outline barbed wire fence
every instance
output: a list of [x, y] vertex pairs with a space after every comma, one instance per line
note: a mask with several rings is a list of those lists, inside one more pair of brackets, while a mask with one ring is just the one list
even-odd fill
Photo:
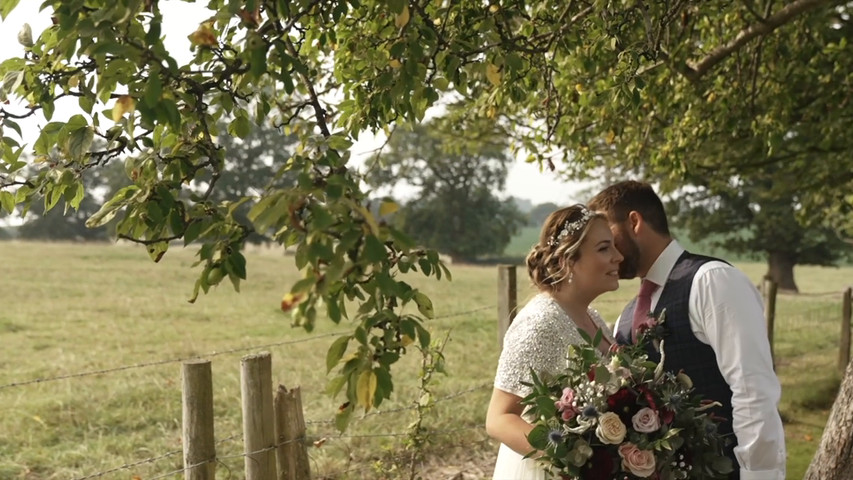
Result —
[[[95, 369], [57, 375], [17, 380], [0, 385], [0, 392], [53, 382], [74, 380], [166, 365], [181, 364], [218, 357], [297, 344], [350, 334], [350, 331], [338, 331], [283, 341], [249, 345], [193, 355], [134, 363], [105, 368]], [[72, 480], [90, 480], [104, 478], [112, 478], [123, 472], [132, 472], [142, 467], [166, 461], [171, 461], [185, 453], [183, 449], [172, 449], [159, 454], [126, 462], [104, 470], [73, 478]], [[318, 431], [303, 439], [311, 438], [322, 444], [363, 439], [399, 438], [408, 436], [411, 432], [386, 432], [351, 434], [342, 434], [338, 432]], [[151, 480], [175, 476], [212, 461], [221, 464], [228, 460], [250, 457], [256, 454], [272, 451], [295, 440], [289, 440], [252, 452], [218, 455], [213, 459], [171, 470], [144, 480]], [[360, 417], [354, 417], [352, 423], [357, 424], [377, 417], [408, 413], [417, 410], [417, 405], [405, 406], [372, 411]], [[432, 399], [434, 404], [438, 404], [454, 400], [477, 391], [484, 391], [491, 387], [491, 382], [485, 382]], [[496, 307], [487, 305], [470, 309], [438, 315], [431, 320], [435, 321], [456, 318], [480, 313]], [[360, 471], [366, 467], [358, 466], [323, 474], [322, 478], [336, 478]], [[441, 430], [430, 431], [428, 435], [435, 436], [449, 435], [456, 431], [469, 430], [484, 431], [484, 427], [477, 425], [447, 431]], [[242, 440], [244, 434], [234, 434], [216, 441], [214, 445], [218, 446]], [[334, 424], [334, 419], [306, 419], [305, 424], [314, 427]]]
[[[398, 432], [347, 434], [329, 431], [320, 431], [295, 439], [277, 442], [271, 446], [249, 452], [226, 455], [219, 455], [209, 460], [189, 465], [147, 478], [146, 480], [155, 480], [181, 474], [187, 471], [211, 462], [221, 463], [226, 460], [250, 457], [257, 454], [273, 451], [282, 446], [299, 441], [305, 443], [321, 442], [321, 444], [356, 439], [396, 438], [409, 436], [411, 432]], [[184, 450], [172, 450], [158, 455], [133, 461], [102, 471], [93, 473], [80, 477], [75, 477], [71, 480], [93, 480], [124, 471], [128, 471], [141, 466], [159, 462], [182, 454]], [[436, 403], [449, 401], [477, 391], [485, 390], [491, 387], [491, 381], [435, 399]], [[429, 431], [429, 436], [444, 436], [469, 431], [484, 432], [484, 427], [479, 425], [446, 430]], [[372, 412], [364, 417], [355, 418], [354, 422], [364, 421], [376, 416], [400, 413], [415, 410], [414, 406]], [[373, 467], [363, 466], [324, 473], [322, 478], [340, 478], [340, 476]], [[243, 433], [228, 436], [215, 442], [216, 446], [239, 441], [243, 439]], [[306, 425], [327, 425], [335, 423], [332, 418], [322, 420], [305, 420]]]

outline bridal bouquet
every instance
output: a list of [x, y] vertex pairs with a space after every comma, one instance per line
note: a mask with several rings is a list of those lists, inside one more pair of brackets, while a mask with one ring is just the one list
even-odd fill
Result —
[[[732, 463], [722, 452], [725, 441], [717, 431], [718, 420], [707, 411], [717, 403], [694, 395], [691, 379], [683, 373], [663, 372], [665, 311], [658, 319], [650, 318], [646, 329], [641, 331], [637, 345], [623, 346], [614, 350], [608, 358], [600, 358], [594, 347], [601, 339], [601, 331], [593, 338], [580, 331], [588, 345], [570, 347], [567, 369], [553, 380], [533, 376], [533, 392], [522, 400], [536, 417], [534, 428], [528, 436], [529, 443], [544, 454], [541, 458], [552, 472], [564, 479], [598, 480], [651, 478], [658, 480], [726, 478], [732, 470]], [[643, 345], [652, 341], [663, 357], [659, 364], [649, 361]]]

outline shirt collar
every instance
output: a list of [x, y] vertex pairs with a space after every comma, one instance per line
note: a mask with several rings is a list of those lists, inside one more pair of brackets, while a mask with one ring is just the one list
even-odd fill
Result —
[[685, 250], [677, 241], [673, 239], [658, 257], [647, 273], [645, 278], [660, 286], [665, 285], [670, 273], [678, 259]]

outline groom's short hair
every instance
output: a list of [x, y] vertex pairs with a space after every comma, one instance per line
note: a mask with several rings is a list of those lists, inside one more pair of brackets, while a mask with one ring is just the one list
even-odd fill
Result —
[[607, 215], [609, 221], [613, 223], [620, 223], [626, 220], [630, 211], [638, 211], [642, 216], [644, 221], [651, 226], [653, 230], [662, 235], [670, 235], [666, 214], [661, 200], [650, 184], [631, 180], [627, 180], [609, 186], [600, 192], [588, 202], [588, 207], [593, 210], [603, 212]]

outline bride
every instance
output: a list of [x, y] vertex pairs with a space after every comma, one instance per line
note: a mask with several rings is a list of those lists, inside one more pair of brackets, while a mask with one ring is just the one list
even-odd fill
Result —
[[594, 337], [598, 330], [605, 332], [598, 349], [605, 353], [613, 343], [613, 339], [603, 320], [596, 311], [589, 308], [590, 303], [601, 294], [618, 288], [618, 267], [623, 258], [615, 247], [613, 236], [604, 215], [592, 212], [581, 204], [554, 211], [545, 221], [537, 244], [533, 247], [526, 260], [529, 276], [540, 292], [521, 309], [506, 333], [486, 418], [486, 432], [501, 443], [495, 466], [493, 480], [539, 480], [545, 478], [545, 469], [533, 458], [523, 459], [533, 450], [526, 437], [533, 428], [519, 401], [532, 391], [521, 382], [531, 383], [530, 372], [555, 374], [565, 366], [568, 345], [583, 343], [578, 328]]

